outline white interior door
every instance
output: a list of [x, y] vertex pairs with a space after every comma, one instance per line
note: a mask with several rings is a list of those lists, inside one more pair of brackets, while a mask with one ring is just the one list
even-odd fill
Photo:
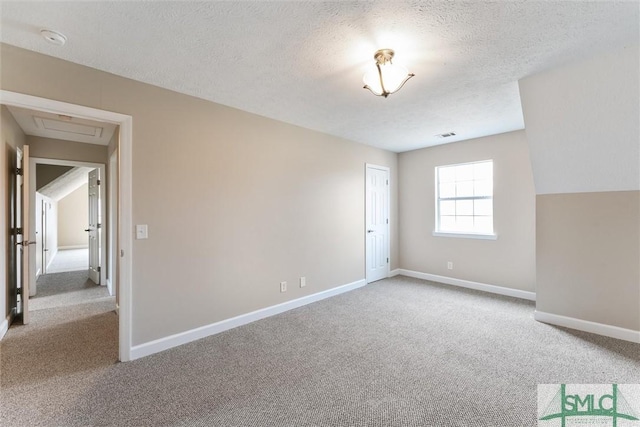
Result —
[[49, 251], [50, 249], [48, 244], [49, 232], [49, 212], [50, 206], [48, 202], [42, 199], [41, 204], [42, 213], [41, 220], [41, 229], [42, 233], [40, 238], [42, 242], [41, 245], [42, 245], [41, 270], [42, 274], [46, 274], [49, 261]]
[[389, 277], [389, 270], [390, 233], [389, 224], [389, 168], [367, 165], [366, 170], [366, 264], [366, 279], [367, 283]]
[[[55, 225], [53, 219], [56, 217], [51, 215], [51, 203], [41, 194], [36, 192], [34, 209], [36, 219], [35, 223], [36, 251], [36, 273], [35, 277], [36, 283], [39, 276], [43, 274], [47, 274], [47, 269], [49, 265], [52, 245], [51, 242], [51, 232], [55, 233]], [[33, 290], [33, 283], [31, 287]]]
[[89, 258], [89, 277], [95, 284], [100, 284], [100, 234], [101, 230], [100, 217], [100, 206], [99, 187], [100, 183], [99, 176], [99, 169], [95, 169], [88, 173], [88, 230], [87, 228], [88, 236]]
[[19, 216], [21, 222], [18, 227], [22, 228], [21, 238], [16, 241], [19, 246], [17, 271], [19, 272], [18, 283], [21, 283], [20, 292], [20, 310], [22, 314], [23, 324], [28, 324], [30, 319], [28, 306], [30, 293], [30, 276], [29, 263], [30, 247], [36, 243], [35, 238], [32, 242], [29, 238], [31, 235], [30, 224], [29, 187], [30, 183], [29, 176], [29, 146], [25, 144], [22, 148], [22, 154], [18, 159], [18, 166], [23, 172], [17, 176], [18, 193], [20, 199], [17, 204], [20, 208], [21, 212]]
[[43, 237], [43, 227], [44, 223], [43, 218], [43, 208], [44, 201], [40, 199], [38, 193], [36, 193], [36, 199], [34, 208], [36, 221], [35, 220], [36, 248], [36, 276], [35, 274], [36, 282], [40, 275], [44, 273], [42, 267], [42, 258], [44, 245], [42, 235]]
[[23, 199], [23, 164], [22, 160], [23, 156], [23, 151], [18, 148], [17, 153], [16, 169], [17, 171], [15, 185], [16, 185], [15, 196], [15, 242], [16, 248], [15, 259], [15, 277], [17, 297], [17, 313], [23, 313], [23, 294], [19, 294], [23, 291], [23, 283], [22, 279], [23, 273], [23, 242], [27, 239], [24, 234], [24, 225], [22, 213], [23, 205], [22, 201]]

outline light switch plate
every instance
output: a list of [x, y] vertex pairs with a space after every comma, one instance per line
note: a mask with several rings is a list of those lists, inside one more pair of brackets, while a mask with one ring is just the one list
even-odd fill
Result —
[[148, 227], [145, 223], [141, 225], [136, 225], [136, 239], [147, 239], [148, 237]]

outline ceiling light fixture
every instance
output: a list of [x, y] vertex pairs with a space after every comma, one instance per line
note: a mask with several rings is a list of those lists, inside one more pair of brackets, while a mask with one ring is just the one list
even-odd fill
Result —
[[404, 85], [414, 74], [409, 72], [406, 68], [400, 65], [395, 65], [391, 63], [394, 55], [394, 50], [390, 49], [381, 49], [375, 52], [374, 58], [376, 61], [376, 69], [372, 69], [363, 76], [364, 88], [370, 90], [374, 95], [386, 97], [391, 94], [396, 92], [401, 89]]
[[67, 40], [66, 36], [61, 33], [53, 30], [43, 29], [40, 32], [43, 38], [49, 42], [56, 45], [61, 46], [65, 44]]

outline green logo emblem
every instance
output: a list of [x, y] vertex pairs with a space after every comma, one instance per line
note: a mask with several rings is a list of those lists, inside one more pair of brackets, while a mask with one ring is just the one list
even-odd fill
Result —
[[[586, 385], [576, 385], [574, 393], [567, 393], [567, 384], [561, 384], [539, 419], [540, 421], [559, 420], [561, 427], [565, 427], [568, 420], [577, 417], [581, 417], [580, 425], [588, 425], [605, 423], [613, 427], [618, 427], [618, 420], [640, 421], [637, 415], [625, 397], [619, 389], [617, 384], [612, 384], [610, 391], [603, 392], [601, 385], [594, 385], [589, 393], [584, 391], [590, 387]], [[636, 397], [633, 401], [635, 405], [639, 404]], [[540, 427], [547, 424], [539, 423]]]

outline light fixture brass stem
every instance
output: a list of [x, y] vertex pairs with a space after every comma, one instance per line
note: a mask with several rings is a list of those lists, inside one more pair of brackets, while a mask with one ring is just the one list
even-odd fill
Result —
[[378, 70], [379, 78], [382, 91], [382, 94], [380, 94], [386, 98], [387, 96], [388, 98], [389, 93], [387, 92], [385, 88], [384, 83], [382, 76], [381, 68], [380, 67], [380, 63], [376, 63], [376, 66]]

